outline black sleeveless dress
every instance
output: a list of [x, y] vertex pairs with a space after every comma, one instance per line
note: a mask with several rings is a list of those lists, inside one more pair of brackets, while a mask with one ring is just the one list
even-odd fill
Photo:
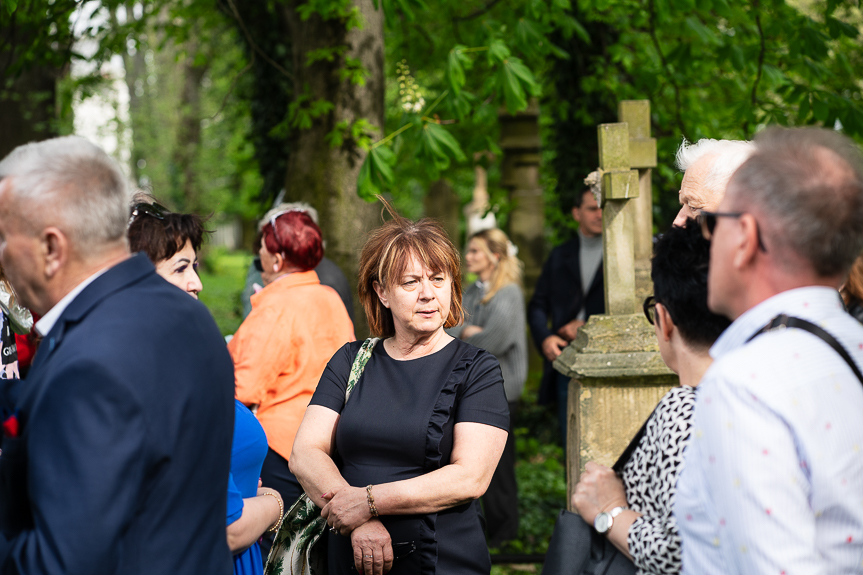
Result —
[[[326, 368], [311, 402], [341, 413], [336, 434], [336, 463], [350, 486], [361, 487], [413, 478], [435, 470], [449, 463], [453, 444], [454, 423], [474, 421], [508, 430], [509, 416], [499, 364], [490, 353], [455, 339], [437, 353], [417, 359], [400, 362], [388, 356], [381, 341], [376, 347], [345, 408], [344, 396], [350, 368], [362, 342], [348, 343], [336, 353]], [[479, 502], [475, 501], [432, 514], [385, 516], [379, 517], [391, 535], [395, 560], [390, 575], [415, 574], [489, 574], [491, 565], [480, 518]], [[328, 532], [329, 575], [356, 575], [350, 538]]]

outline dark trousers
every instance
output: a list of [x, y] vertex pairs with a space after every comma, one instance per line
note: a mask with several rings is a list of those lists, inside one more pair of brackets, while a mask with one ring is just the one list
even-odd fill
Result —
[[518, 403], [513, 402], [509, 404], [510, 414], [510, 422], [509, 433], [504, 450], [488, 489], [482, 499], [488, 537], [489, 547], [500, 547], [504, 542], [518, 538], [519, 515], [518, 508], [518, 493], [515, 472], [515, 462], [516, 456], [514, 430], [515, 417]]
[[[263, 464], [261, 474], [262, 486], [272, 488], [279, 492], [283, 500], [286, 512], [304, 491], [297, 479], [290, 471], [288, 461], [276, 452], [270, 448]], [[265, 532], [261, 544], [262, 559], [265, 563], [276, 533]]]

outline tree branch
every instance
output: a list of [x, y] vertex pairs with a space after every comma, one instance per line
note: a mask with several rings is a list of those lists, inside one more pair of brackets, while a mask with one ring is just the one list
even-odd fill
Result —
[[[756, 14], [755, 18], [760, 40], [760, 47], [756, 77], [752, 86], [751, 99], [751, 103], [754, 109], [757, 105], [757, 92], [758, 86], [762, 77], [764, 60], [766, 49], [766, 43], [760, 18], [760, 14]], [[748, 119], [744, 123], [744, 133], [748, 134], [749, 132]], [[758, 7], [758, 2], [754, 2], [753, 6], [756, 10]]]
[[229, 98], [233, 91], [239, 78], [251, 69], [255, 62], [255, 53], [252, 51], [250, 62], [241, 71], [236, 74], [232, 80], [228, 90], [218, 110], [210, 119], [212, 121], [223, 111]]
[[293, 75], [280, 65], [269, 57], [254, 41], [248, 31], [233, 1], [234, 0], [227, 0], [232, 12], [249, 44], [255, 52], [261, 55], [264, 60], [292, 81], [294, 80]]
[[681, 111], [682, 105], [681, 100], [680, 89], [677, 83], [674, 79], [669, 66], [663, 53], [656, 33], [655, 18], [655, 0], [649, 0], [649, 33], [662, 65], [668, 75], [668, 79], [674, 90], [675, 100], [675, 122], [684, 138], [688, 139], [684, 124], [682, 120]]
[[465, 21], [473, 19], [482, 15], [486, 13], [491, 10], [491, 9], [502, 0], [490, 0], [484, 7], [468, 15], [464, 16], [454, 16], [453, 19], [455, 21]]

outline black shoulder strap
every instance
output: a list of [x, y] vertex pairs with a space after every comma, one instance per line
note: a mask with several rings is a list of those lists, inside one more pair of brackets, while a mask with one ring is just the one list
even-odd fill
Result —
[[647, 418], [622, 454], [620, 456], [612, 468], [618, 475], [622, 474], [623, 469], [628, 462], [646, 432], [647, 425], [657, 408], [654, 409], [650, 416]]
[[849, 366], [854, 374], [863, 385], [863, 375], [852, 358], [845, 349], [831, 334], [820, 327], [806, 320], [782, 314], [773, 319], [766, 325], [750, 337], [747, 341], [747, 343], [751, 341], [758, 336], [771, 331], [784, 329], [789, 327], [801, 329], [810, 333], [820, 338], [833, 348]]

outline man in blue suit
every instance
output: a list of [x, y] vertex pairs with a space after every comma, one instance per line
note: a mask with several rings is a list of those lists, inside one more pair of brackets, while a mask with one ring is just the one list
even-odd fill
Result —
[[527, 318], [535, 345], [544, 357], [544, 371], [539, 393], [539, 404], [557, 402], [559, 422], [563, 446], [566, 442], [567, 399], [569, 379], [553, 369], [552, 363], [565, 347], [576, 337], [577, 331], [591, 315], [604, 313], [604, 286], [602, 270], [602, 212], [590, 189], [585, 189], [575, 200], [571, 215], [579, 224], [579, 230], [575, 237], [554, 249], [545, 264], [528, 307]]
[[0, 263], [23, 304], [42, 316], [35, 328], [44, 336], [27, 380], [15, 388], [4, 388], [0, 397], [3, 438], [0, 459], [0, 569], [1, 573], [130, 574], [201, 573], [227, 575], [233, 570], [226, 539], [226, 495], [233, 426], [233, 366], [218, 329], [205, 307], [156, 275], [153, 266], [143, 254], [130, 256], [126, 239], [128, 208], [124, 177], [116, 164], [99, 148], [80, 138], [67, 137], [19, 147], [0, 163]]

